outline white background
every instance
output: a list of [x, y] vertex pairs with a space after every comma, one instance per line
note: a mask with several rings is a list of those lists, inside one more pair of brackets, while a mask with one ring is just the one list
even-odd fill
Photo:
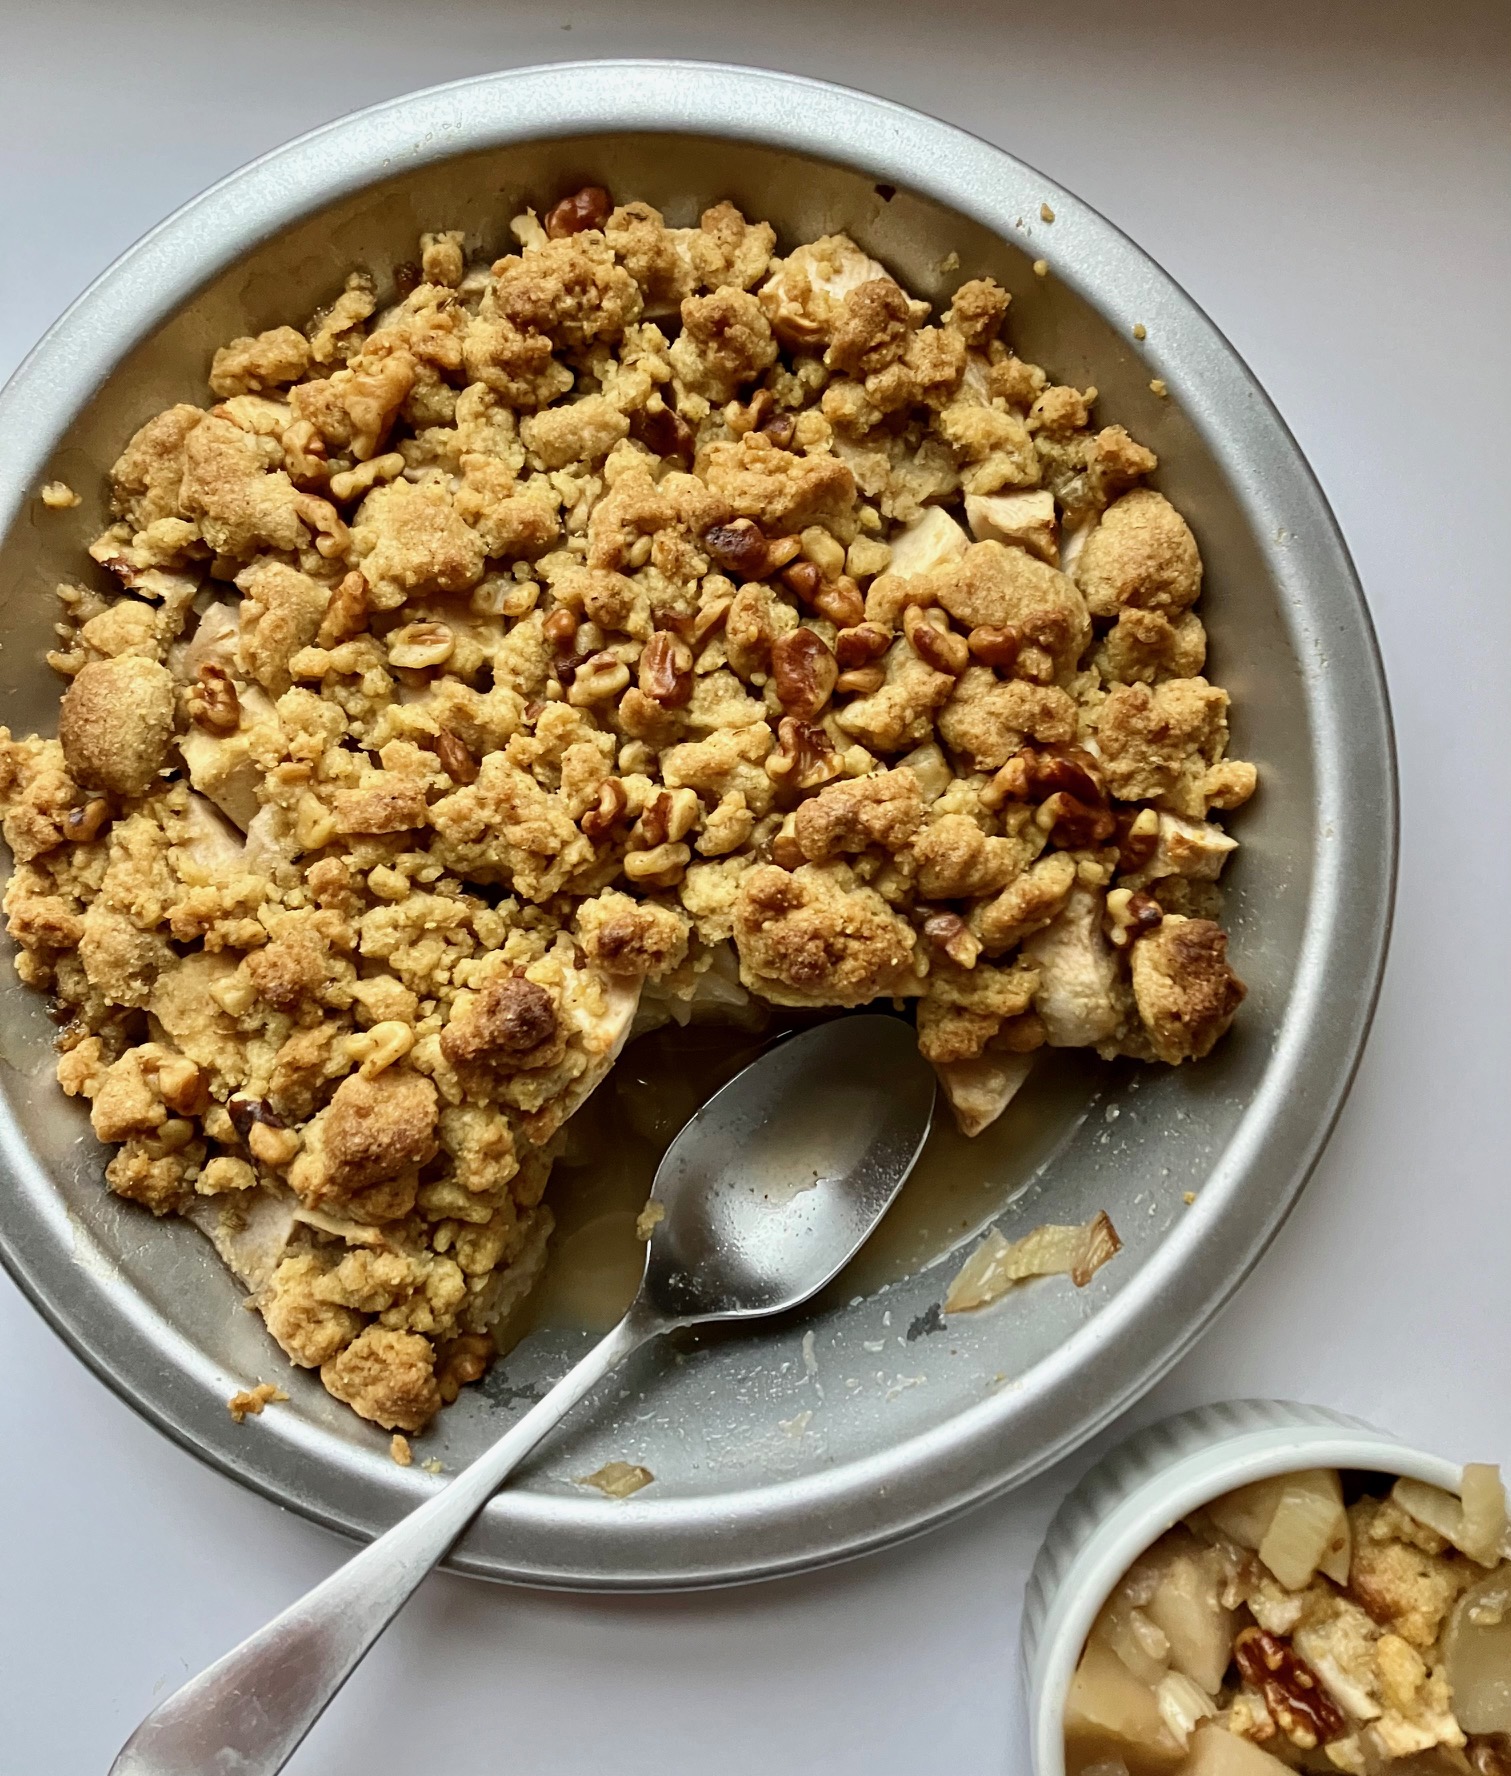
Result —
[[[1233, 340], [1289, 420], [1338, 511], [1381, 633], [1399, 724], [1405, 841], [1396, 939], [1375, 1032], [1342, 1124], [1303, 1201], [1267, 1258], [1196, 1352], [1136, 1412], [1140, 1421], [1197, 1401], [1259, 1392], [1307, 1398], [1354, 1412], [1454, 1457], [1511, 1461], [1508, 855], [1508, 323], [1511, 319], [1511, 9], [1502, 3], [1280, 0], [1262, 6], [1079, 0], [1072, 7], [706, 0], [378, 1], [0, 0], [0, 373], [7, 373], [62, 307], [139, 232], [241, 161], [349, 109], [411, 88], [511, 64], [624, 54], [669, 54], [769, 64], [870, 89], [955, 121], [1017, 153], [1103, 210], [1165, 265]], [[639, 1601], [531, 1595], [449, 1578], [432, 1579], [293, 1762], [298, 1775], [516, 1776], [920, 1776], [1027, 1772], [1015, 1666], [1020, 1588], [1050, 1511], [1090, 1451], [1036, 1484], [919, 1543], [838, 1571], [733, 1593]], [[202, 1468], [139, 1421], [85, 1371], [0, 1277], [0, 1769], [36, 1776], [97, 1774], [150, 1703], [331, 1570], [344, 1545]]]

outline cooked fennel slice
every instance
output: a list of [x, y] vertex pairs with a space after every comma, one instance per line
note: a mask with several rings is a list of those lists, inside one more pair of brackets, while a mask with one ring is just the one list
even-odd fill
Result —
[[1014, 1284], [1037, 1276], [1070, 1275], [1078, 1288], [1086, 1285], [1098, 1269], [1121, 1250], [1121, 1242], [1105, 1210], [1084, 1225], [1040, 1227], [1011, 1243], [993, 1228], [954, 1277], [943, 1303], [944, 1313], [959, 1313], [983, 1307], [1000, 1298]]

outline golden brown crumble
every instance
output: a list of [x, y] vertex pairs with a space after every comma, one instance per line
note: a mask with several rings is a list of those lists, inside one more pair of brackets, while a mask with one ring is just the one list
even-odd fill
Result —
[[239, 1425], [249, 1416], [259, 1416], [268, 1404], [287, 1401], [290, 1396], [276, 1384], [261, 1383], [249, 1390], [240, 1390], [227, 1401], [227, 1407], [231, 1417]]
[[5, 903], [22, 979], [55, 999], [63, 1090], [88, 1101], [116, 1192], [206, 1230], [288, 1355], [375, 1424], [412, 1433], [488, 1366], [499, 1329], [539, 1276], [552, 1219], [542, 1199], [560, 1131], [633, 1031], [756, 997], [798, 1008], [917, 1002], [920, 1041], [972, 1133], [993, 1119], [1044, 1042], [1173, 1061], [1207, 1052], [1242, 998], [1212, 915], [1230, 841], [1208, 817], [1252, 793], [1254, 768], [1227, 759], [1227, 694], [1202, 677], [1201, 554], [1186, 521], [1146, 481], [1157, 459], [1119, 426], [1095, 426], [1096, 390], [1057, 385], [1000, 338], [1009, 295], [989, 278], [962, 281], [939, 319], [843, 234], [778, 251], [773, 229], [719, 203], [689, 229], [590, 187], [511, 224], [518, 251], [479, 264], [458, 231], [425, 233], [407, 294], [356, 270], [316, 317], [232, 340], [213, 355], [206, 405], [172, 405], [129, 438], [110, 475], [112, 523], [90, 548], [96, 581], [60, 586], [58, 739], [0, 735], [0, 817], [16, 862]]

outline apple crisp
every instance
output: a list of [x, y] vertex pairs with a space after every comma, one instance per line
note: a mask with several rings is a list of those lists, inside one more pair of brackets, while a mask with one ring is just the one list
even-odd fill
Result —
[[542, 1199], [562, 1128], [636, 1030], [764, 1005], [914, 1009], [920, 1044], [971, 1133], [997, 1116], [1043, 1043], [1174, 1064], [1207, 1054], [1243, 998], [1218, 924], [1216, 880], [1235, 844], [1211, 818], [1251, 795], [1254, 767], [1227, 758], [1227, 694], [1203, 676], [1202, 559], [1188, 523], [1149, 482], [1156, 456], [1002, 340], [1009, 294], [988, 278], [963, 282], [939, 318], [842, 234], [778, 251], [774, 230], [722, 202], [687, 229], [591, 187], [510, 224], [519, 250], [488, 264], [458, 232], [431, 232], [386, 288], [360, 269], [314, 318], [230, 341], [213, 355], [205, 405], [180, 402], [145, 420], [110, 471], [111, 524], [89, 549], [99, 573], [60, 587], [58, 738], [0, 736], [0, 815], [16, 863], [5, 902], [21, 979], [53, 996], [63, 1090], [88, 1100], [113, 1190], [158, 1214], [183, 1213], [210, 1236], [291, 1360], [375, 1424], [412, 1433], [490, 1364], [497, 1329], [539, 1276], [552, 1219]]
[[1387, 1490], [1382, 1476], [1305, 1470], [1248, 1485], [1212, 1501], [1142, 1555], [1101, 1610], [1082, 1655], [1066, 1703], [1067, 1776], [1282, 1776], [1293, 1770], [1340, 1772], [1347, 1776], [1504, 1776], [1511, 1770], [1511, 1542], [1499, 1469], [1473, 1463], [1463, 1470], [1460, 1497], [1407, 1478]]

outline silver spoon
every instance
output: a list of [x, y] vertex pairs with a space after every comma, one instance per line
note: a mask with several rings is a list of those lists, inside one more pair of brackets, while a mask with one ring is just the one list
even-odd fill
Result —
[[175, 1693], [145, 1719], [119, 1754], [109, 1776], [276, 1776], [370, 1647], [511, 1471], [595, 1385], [643, 1343], [674, 1328], [772, 1315], [805, 1302], [837, 1274], [867, 1239], [914, 1166], [928, 1132], [935, 1086], [908, 1024], [886, 1015], [863, 1014], [826, 1023], [770, 1049], [718, 1092], [681, 1131], [658, 1168], [652, 1194], [665, 1211], [650, 1240], [640, 1293], [621, 1322], [496, 1443], [443, 1488], [290, 1608]]

